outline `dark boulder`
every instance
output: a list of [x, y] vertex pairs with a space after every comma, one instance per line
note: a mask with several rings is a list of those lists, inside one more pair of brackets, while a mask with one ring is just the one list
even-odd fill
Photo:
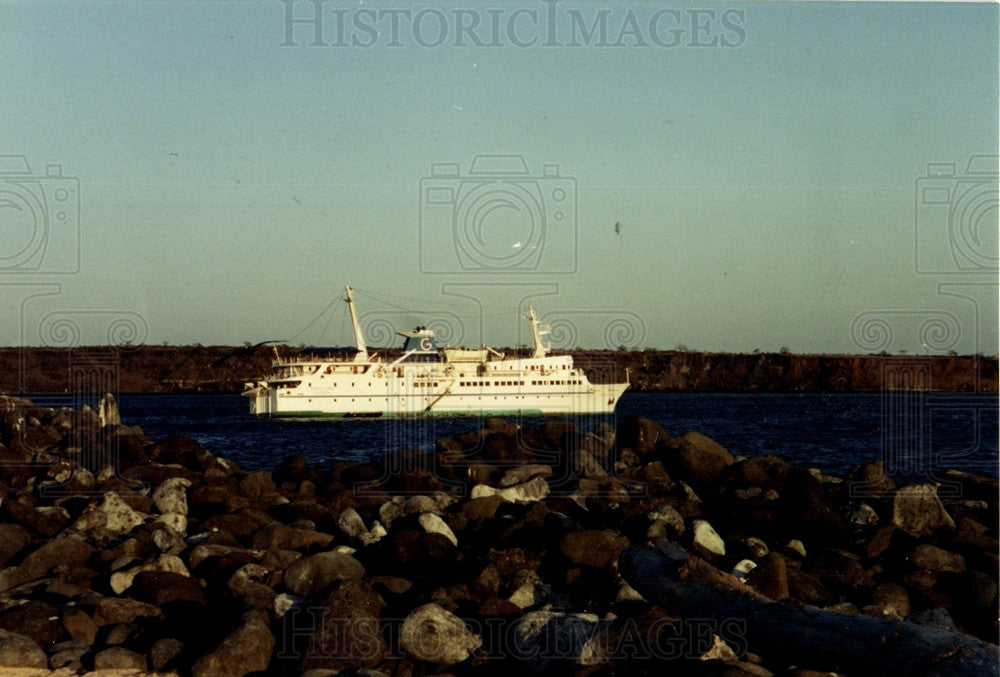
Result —
[[348, 668], [370, 668], [382, 662], [387, 656], [389, 648], [381, 629], [379, 615], [385, 604], [381, 597], [367, 584], [351, 578], [342, 582], [327, 597], [324, 605], [314, 610], [315, 615], [311, 625], [313, 629], [308, 639], [300, 666], [301, 670], [322, 669], [342, 670]]
[[223, 639], [217, 647], [197, 660], [191, 668], [192, 677], [236, 677], [265, 671], [269, 665], [276, 641], [271, 631], [267, 611], [256, 609], [246, 612], [243, 616], [238, 627]]
[[650, 419], [639, 417], [632, 417], [627, 419], [618, 427], [616, 435], [616, 443], [619, 449], [629, 448], [640, 457], [653, 451], [661, 444], [666, 444], [673, 439], [658, 423]]
[[838, 506], [815, 475], [807, 469], [794, 467], [788, 471], [782, 497], [782, 507], [784, 520], [789, 530], [788, 536], [813, 543], [838, 539], [846, 533], [846, 526], [839, 513]]
[[573, 564], [593, 567], [604, 568], [617, 561], [619, 555], [623, 549], [629, 545], [628, 539], [614, 531], [608, 530], [586, 530], [567, 533], [559, 543], [559, 550], [567, 560]]
[[39, 668], [44, 669], [48, 667], [48, 663], [46, 655], [35, 640], [25, 635], [0, 629], [0, 668]]
[[322, 552], [295, 562], [285, 570], [283, 579], [285, 587], [292, 593], [301, 597], [311, 597], [324, 591], [334, 584], [342, 580], [363, 578], [366, 569], [360, 562], [350, 555], [338, 552]]
[[715, 481], [727, 466], [734, 462], [734, 458], [730, 452], [710, 438], [699, 433], [689, 432], [680, 439], [668, 443], [664, 461], [667, 471], [673, 476], [699, 487], [704, 487]]
[[182, 605], [186, 608], [191, 607], [205, 607], [207, 604], [203, 590], [197, 579], [193, 579], [182, 574], [169, 571], [143, 571], [136, 574], [129, 592], [141, 601], [147, 602], [162, 609], [170, 605]]

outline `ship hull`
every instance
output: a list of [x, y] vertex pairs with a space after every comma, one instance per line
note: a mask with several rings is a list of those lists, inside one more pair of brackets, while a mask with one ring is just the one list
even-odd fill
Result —
[[[551, 355], [543, 336], [550, 332], [540, 326], [532, 307], [528, 308], [534, 348], [528, 357], [506, 358], [504, 354], [484, 346], [479, 349], [437, 348], [433, 332], [426, 327], [399, 333], [405, 340], [402, 356], [389, 364], [370, 356], [358, 321], [350, 286], [345, 287], [356, 346], [350, 359], [343, 350], [311, 351], [312, 356], [274, 362], [271, 376], [250, 384], [244, 394], [250, 401], [251, 413], [259, 417], [342, 417], [401, 418], [432, 416], [526, 415], [571, 415], [611, 413], [628, 385], [627, 371], [623, 383], [591, 383], [584, 370], [574, 366], [571, 355]], [[316, 358], [317, 354], [341, 354], [341, 359]]]
[[598, 384], [585, 391], [571, 392], [516, 392], [486, 393], [482, 390], [470, 392], [449, 392], [377, 393], [360, 389], [355, 392], [328, 394], [317, 392], [292, 393], [264, 385], [246, 393], [250, 401], [251, 413], [259, 417], [300, 418], [393, 418], [507, 415], [552, 415], [603, 414], [612, 412], [627, 384]]

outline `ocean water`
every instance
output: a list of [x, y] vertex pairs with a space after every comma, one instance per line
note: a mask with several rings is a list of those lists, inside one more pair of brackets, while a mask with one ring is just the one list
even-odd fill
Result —
[[[629, 416], [644, 416], [659, 422], [671, 436], [695, 430], [711, 437], [738, 456], [777, 455], [788, 461], [840, 476], [856, 464], [882, 459], [888, 472], [896, 478], [931, 479], [944, 468], [998, 476], [998, 403], [996, 395], [910, 394], [697, 394], [625, 393], [614, 415], [572, 418], [586, 432], [602, 422], [616, 425]], [[476, 417], [396, 420], [292, 420], [256, 419], [249, 414], [246, 400], [237, 395], [121, 395], [119, 404], [124, 424], [141, 426], [152, 440], [177, 431], [195, 439], [211, 452], [237, 461], [244, 470], [271, 469], [290, 454], [302, 455], [316, 468], [340, 459], [364, 461], [380, 458], [388, 450], [433, 449], [435, 438], [481, 428], [482, 420]], [[540, 426], [546, 417], [513, 417], [521, 425]]]

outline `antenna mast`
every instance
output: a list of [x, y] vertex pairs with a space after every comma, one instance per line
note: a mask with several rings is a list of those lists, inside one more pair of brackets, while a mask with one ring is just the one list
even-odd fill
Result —
[[355, 361], [368, 361], [369, 358], [364, 338], [357, 315], [352, 294], [352, 290], [350, 286], [345, 286], [347, 298], [346, 298], [352, 323], [356, 346], [358, 352], [355, 357]]

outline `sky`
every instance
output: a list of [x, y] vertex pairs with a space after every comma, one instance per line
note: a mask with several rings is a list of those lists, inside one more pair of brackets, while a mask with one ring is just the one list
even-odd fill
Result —
[[370, 345], [396, 345], [393, 332], [425, 323], [451, 344], [527, 344], [526, 307], [535, 307], [557, 348], [634, 348], [896, 354], [997, 353], [998, 5], [968, 3], [608, 3], [544, 0], [490, 3], [318, 0], [89, 2], [0, 0], [0, 304], [0, 345], [241, 344], [269, 340], [322, 345], [351, 344], [342, 295], [350, 283]]

